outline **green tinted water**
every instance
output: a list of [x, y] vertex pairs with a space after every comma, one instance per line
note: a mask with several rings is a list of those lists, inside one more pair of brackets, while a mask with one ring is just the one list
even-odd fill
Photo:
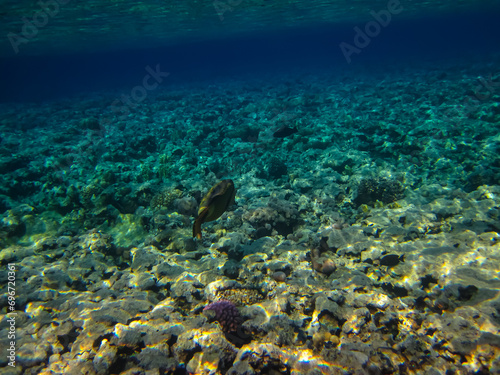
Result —
[[[370, 12], [388, 8], [388, 0], [339, 1], [317, 0], [302, 1], [294, 0], [189, 0], [171, 1], [95, 0], [82, 2], [74, 0], [49, 0], [40, 2], [21, 0], [2, 0], [0, 4], [0, 56], [19, 54], [60, 54], [75, 52], [88, 52], [118, 48], [154, 47], [187, 41], [197, 41], [215, 38], [238, 36], [252, 33], [317, 25], [362, 21], [371, 17]], [[423, 14], [462, 11], [469, 11], [480, 3], [483, 7], [487, 1], [478, 2], [474, 0], [422, 1], [401, 0], [404, 11], [400, 17], [416, 17]]]

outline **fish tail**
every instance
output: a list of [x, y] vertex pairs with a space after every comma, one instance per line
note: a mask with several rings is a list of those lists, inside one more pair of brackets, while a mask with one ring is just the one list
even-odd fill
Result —
[[197, 237], [195, 238], [200, 239], [202, 238], [202, 234], [201, 229], [202, 220], [198, 219], [197, 218], [194, 222], [193, 227], [193, 237]]

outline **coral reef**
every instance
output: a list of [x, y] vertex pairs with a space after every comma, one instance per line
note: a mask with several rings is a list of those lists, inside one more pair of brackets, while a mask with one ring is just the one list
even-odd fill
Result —
[[404, 191], [404, 187], [399, 181], [392, 179], [392, 180], [385, 178], [365, 178], [360, 181], [358, 188], [357, 195], [353, 202], [358, 205], [367, 204], [372, 204], [378, 201], [387, 204], [402, 198]]
[[202, 311], [209, 311], [211, 310], [215, 312], [215, 318], [221, 326], [223, 331], [228, 332], [233, 332], [237, 331], [242, 322], [241, 316], [236, 306], [231, 302], [227, 300], [218, 300], [220, 301], [213, 302], [206, 306]]

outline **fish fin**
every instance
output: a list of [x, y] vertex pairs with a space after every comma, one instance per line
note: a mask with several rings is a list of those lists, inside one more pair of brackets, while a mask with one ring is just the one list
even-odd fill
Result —
[[201, 224], [205, 221], [205, 218], [208, 212], [208, 209], [204, 209], [198, 216], [195, 220], [193, 226], [193, 237], [197, 237], [195, 238], [200, 239], [202, 238]]
[[234, 205], [235, 203], [235, 199], [236, 189], [233, 189], [233, 192], [231, 197], [228, 201], [227, 207], [226, 207], [225, 211], [230, 207]]
[[201, 225], [201, 220], [197, 219], [196, 219], [193, 225], [193, 237], [197, 237], [195, 238], [200, 239], [202, 238]]

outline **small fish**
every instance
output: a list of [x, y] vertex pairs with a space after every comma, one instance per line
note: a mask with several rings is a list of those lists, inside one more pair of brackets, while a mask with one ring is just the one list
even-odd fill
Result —
[[396, 254], [388, 254], [383, 257], [379, 260], [380, 265], [391, 267], [398, 265], [400, 262], [404, 262], [404, 254], [400, 256]]
[[293, 127], [290, 127], [286, 125], [283, 125], [283, 126], [273, 133], [273, 137], [278, 138], [284, 138], [288, 136], [292, 135], [298, 132], [297, 128]]

